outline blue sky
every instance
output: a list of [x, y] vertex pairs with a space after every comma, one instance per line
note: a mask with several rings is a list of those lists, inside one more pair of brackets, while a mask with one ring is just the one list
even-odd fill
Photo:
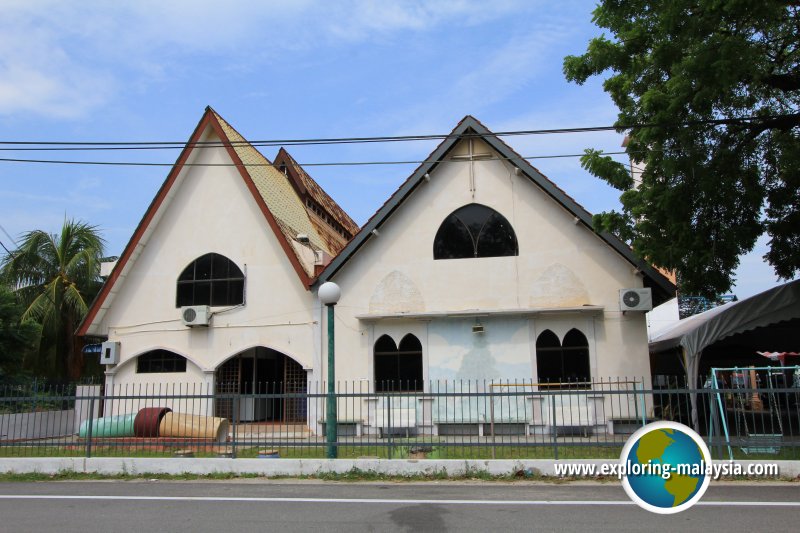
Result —
[[[615, 120], [616, 110], [596, 79], [583, 86], [566, 83], [560, 70], [564, 55], [583, 53], [589, 39], [600, 31], [591, 24], [592, 1], [379, 1], [189, 1], [83, 2], [4, 0], [0, 28], [0, 141], [186, 141], [207, 105], [211, 105], [249, 140], [447, 133], [465, 114], [472, 114], [494, 131], [609, 125]], [[29, 164], [0, 162], [0, 225], [15, 238], [28, 229], [58, 230], [66, 215], [99, 225], [108, 241], [108, 254], [120, 254], [169, 168]], [[308, 167], [309, 171], [358, 223], [363, 223], [413, 170], [414, 165]], [[296, 147], [289, 150], [299, 162], [420, 160], [435, 146], [428, 142]], [[531, 162], [593, 213], [618, 207], [618, 192], [581, 170], [576, 157]], [[621, 135], [605, 133], [515, 137], [508, 142], [524, 156], [582, 153], [585, 147], [620, 150]], [[3, 152], [0, 157], [149, 162], [174, 162], [178, 150], [114, 152]], [[764, 238], [753, 253], [743, 258], [734, 292], [742, 298], [778, 284], [771, 268], [763, 263]], [[265, 155], [272, 159], [278, 148], [264, 148]], [[0, 240], [8, 246], [10, 238], [0, 231]]]

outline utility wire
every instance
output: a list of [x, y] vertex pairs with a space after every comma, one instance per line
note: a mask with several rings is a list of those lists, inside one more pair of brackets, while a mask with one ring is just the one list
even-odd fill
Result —
[[[230, 145], [280, 146], [398, 142], [440, 140], [458, 137], [470, 137], [475, 138], [580, 133], [610, 131], [621, 131], [633, 129], [683, 127], [705, 125], [731, 125], [765, 121], [783, 118], [799, 117], [796, 113], [764, 116], [751, 116], [734, 118], [712, 119], [667, 123], [645, 123], [626, 125], [616, 125], [532, 130], [517, 130], [485, 133], [412, 135], [401, 136], [347, 137], [245, 141], [230, 141]], [[35, 146], [37, 150], [52, 149], [64, 150], [85, 149], [174, 149], [186, 146], [223, 146], [227, 144], [220, 141], [198, 141], [194, 143], [187, 143], [183, 141], [147, 141], [103, 142], [75, 141], [0, 141], [0, 145], [15, 147]], [[5, 150], [26, 148], [1, 148]]]
[[0, 224], [0, 229], [9, 239], [16, 247], [19, 247], [17, 242], [16, 241], [5, 228], [1, 225]]
[[[0, 158], [0, 162], [52, 164], [77, 165], [124, 166], [156, 167], [172, 167], [176, 163], [142, 162], [85, 161], [33, 159]], [[449, 159], [427, 159], [425, 160], [377, 161], [355, 162], [332, 162], [296, 163], [302, 167], [339, 166], [365, 166], [388, 165], [404, 165], [429, 163], [462, 162]], [[492, 160], [498, 160], [513, 161], [581, 157], [586, 154], [565, 154], [530, 156], [508, 157], [492, 157], [482, 158], [483, 161]], [[184, 163], [183, 166], [194, 167], [278, 167], [273, 163]], [[600, 155], [627, 155], [626, 151], [616, 151], [614, 152], [604, 152]]]
[[8, 249], [2, 241], [1, 239], [0, 241], [0, 247], [1, 247], [5, 250], [8, 255], [13, 257], [13, 253]]

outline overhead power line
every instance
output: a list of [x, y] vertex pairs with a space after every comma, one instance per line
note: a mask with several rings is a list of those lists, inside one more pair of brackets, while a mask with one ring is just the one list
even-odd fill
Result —
[[[33, 159], [0, 158], [0, 162], [75, 165], [113, 166], [150, 167], [172, 167], [176, 163], [144, 162], [84, 161]], [[369, 166], [392, 165], [405, 165], [429, 163], [460, 162], [449, 159], [427, 159], [425, 160], [376, 161], [352, 162], [325, 162], [297, 163], [302, 167], [341, 166]], [[482, 158], [483, 161], [492, 160], [504, 160], [508, 161], [523, 160], [533, 160], [580, 157], [586, 154], [564, 154], [529, 156], [511, 157], [492, 157]], [[273, 163], [184, 163], [184, 166], [191, 167], [278, 167]], [[603, 152], [602, 155], [626, 155], [626, 151], [616, 151], [614, 152]]]
[[[461, 135], [449, 134], [429, 134], [394, 136], [379, 136], [316, 138], [302, 139], [282, 139], [247, 141], [230, 141], [230, 145], [275, 146], [320, 145], [399, 142], [441, 140], [461, 136], [475, 138], [584, 133], [608, 131], [620, 131], [647, 128], [683, 127], [705, 125], [729, 125], [768, 121], [781, 118], [795, 117], [794, 113], [778, 115], [738, 117], [667, 123], [643, 123], [637, 124], [527, 130], [518, 130], [494, 132], [486, 134], [477, 133]], [[179, 149], [185, 146], [199, 146], [216, 147], [226, 145], [220, 141], [200, 141], [193, 143], [181, 141], [19, 141], [8, 140], [0, 142], [0, 150], [120, 150], [171, 149]]]

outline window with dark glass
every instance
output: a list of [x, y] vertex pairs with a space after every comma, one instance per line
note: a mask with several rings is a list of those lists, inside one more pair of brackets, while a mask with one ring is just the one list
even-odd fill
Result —
[[434, 241], [434, 259], [448, 259], [511, 256], [517, 256], [519, 252], [517, 240], [514, 230], [508, 220], [495, 210], [481, 204], [473, 203], [462, 207], [452, 213], [443, 221], [436, 234]]
[[159, 349], [145, 353], [137, 357], [136, 373], [182, 373], [187, 371], [186, 359], [182, 356], [166, 350]]
[[423, 391], [422, 346], [418, 338], [412, 334], [408, 334], [402, 339], [398, 348], [392, 338], [387, 335], [382, 336], [375, 342], [374, 351], [375, 387], [376, 392], [400, 392]]
[[198, 258], [185, 268], [178, 278], [176, 305], [178, 307], [196, 305], [224, 306], [241, 304], [244, 300], [244, 275], [237, 265], [224, 256], [214, 253], [209, 253]]
[[538, 382], [546, 384], [547, 388], [588, 388], [591, 380], [588, 342], [584, 334], [576, 329], [572, 329], [565, 335], [563, 344], [551, 330], [545, 330], [539, 335], [536, 342]]

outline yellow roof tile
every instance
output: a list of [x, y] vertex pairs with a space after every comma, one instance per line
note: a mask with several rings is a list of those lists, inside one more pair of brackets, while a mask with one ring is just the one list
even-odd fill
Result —
[[[293, 232], [286, 238], [293, 238], [300, 233], [308, 235], [311, 245], [333, 256], [332, 252], [311, 221], [303, 203], [285, 175], [274, 167], [271, 162], [246, 140], [228, 123], [215, 112], [215, 116], [236, 153], [241, 161], [271, 213], [279, 222], [284, 233]], [[314, 274], [312, 265], [310, 273]]]

